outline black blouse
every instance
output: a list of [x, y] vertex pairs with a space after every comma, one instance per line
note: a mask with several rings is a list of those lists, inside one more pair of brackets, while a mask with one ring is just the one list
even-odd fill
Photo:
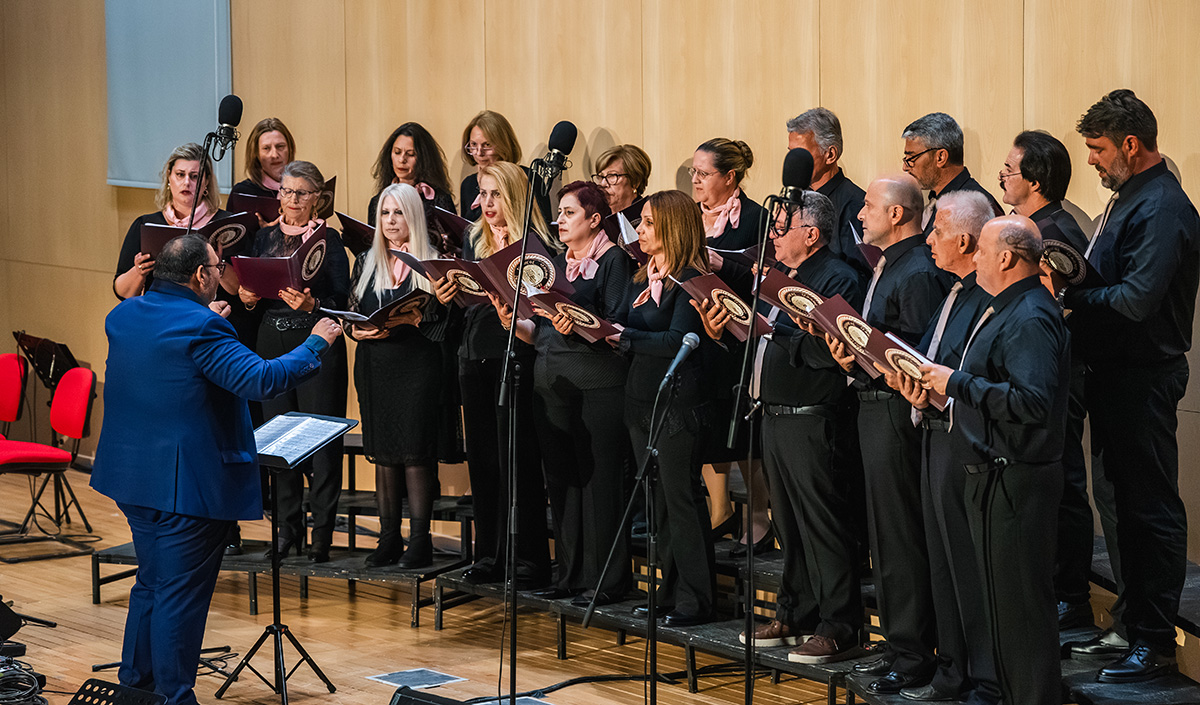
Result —
[[267, 188], [247, 178], [234, 185], [231, 190], [231, 194], [242, 194], [270, 198], [278, 198], [278, 191]]
[[[633, 303], [641, 293], [648, 288], [648, 282], [631, 280], [620, 312], [615, 321], [626, 327], [621, 335], [619, 350], [632, 354], [626, 385], [626, 396], [639, 402], [652, 403], [667, 369], [682, 345], [684, 336], [691, 331], [701, 337], [703, 347], [705, 338], [699, 313], [691, 304], [690, 296], [678, 285], [666, 286], [670, 280], [665, 280], [660, 304], [650, 298], [642, 305], [634, 307]], [[679, 368], [678, 375], [680, 380], [679, 399], [685, 402], [698, 402], [700, 394], [701, 355], [691, 354]], [[687, 269], [675, 278], [682, 282], [702, 274], [694, 269]]]
[[[326, 225], [326, 236], [328, 243], [325, 260], [311, 284], [311, 294], [318, 299], [318, 306], [345, 311], [350, 291], [349, 268], [348, 257], [337, 230]], [[248, 255], [256, 257], [267, 256], [273, 257], [288, 256], [296, 251], [302, 242], [301, 237], [286, 237], [278, 224], [258, 230]], [[262, 302], [266, 316], [276, 318], [287, 317], [316, 316], [318, 312], [307, 312], [291, 309], [283, 301], [264, 298]]]

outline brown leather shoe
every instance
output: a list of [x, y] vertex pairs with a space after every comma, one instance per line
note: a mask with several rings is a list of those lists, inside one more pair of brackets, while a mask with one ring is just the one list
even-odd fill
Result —
[[824, 664], [857, 657], [863, 654], [861, 647], [855, 646], [844, 648], [838, 645], [834, 639], [820, 635], [813, 635], [798, 647], [789, 652], [788, 659], [791, 662], [810, 664]]
[[[800, 643], [804, 639], [803, 635], [793, 634], [790, 627], [778, 620], [772, 620], [771, 622], [757, 626], [754, 632], [754, 638], [755, 646], [765, 648], [784, 646], [794, 646]], [[739, 641], [744, 644], [748, 641], [744, 630], [739, 636]]]

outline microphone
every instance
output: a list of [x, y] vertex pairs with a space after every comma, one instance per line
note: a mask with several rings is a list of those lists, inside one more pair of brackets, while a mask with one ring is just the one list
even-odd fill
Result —
[[537, 173], [542, 180], [547, 192], [550, 184], [566, 168], [569, 154], [572, 150], [577, 138], [577, 127], [569, 121], [560, 121], [554, 126], [548, 141], [548, 153], [538, 166]]
[[813, 157], [806, 149], [797, 147], [790, 150], [785, 157], [783, 165], [782, 176], [783, 188], [780, 193], [780, 199], [796, 204], [800, 204], [802, 191], [810, 189], [814, 167]]
[[219, 148], [218, 156], [214, 157], [214, 161], [220, 161], [227, 150], [232, 148], [240, 136], [236, 128], [242, 119], [243, 103], [237, 95], [231, 94], [224, 97], [219, 105], [218, 116], [219, 126], [215, 134], [216, 141]]
[[689, 332], [683, 338], [681, 347], [669, 367], [660, 385], [659, 390], [660, 394], [674, 376], [676, 371], [679, 366], [698, 346], [700, 341], [698, 335], [693, 332]]

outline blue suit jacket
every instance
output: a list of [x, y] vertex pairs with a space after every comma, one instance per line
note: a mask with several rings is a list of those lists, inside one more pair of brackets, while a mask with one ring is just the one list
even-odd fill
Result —
[[105, 319], [109, 346], [104, 393], [104, 417], [91, 482], [93, 488], [119, 502], [180, 514], [224, 520], [262, 518], [262, 504], [256, 449], [246, 399], [270, 399], [298, 384], [319, 369], [320, 355], [307, 344], [268, 362], [241, 344], [230, 322], [210, 310], [189, 288], [158, 280], [145, 295], [122, 301]]

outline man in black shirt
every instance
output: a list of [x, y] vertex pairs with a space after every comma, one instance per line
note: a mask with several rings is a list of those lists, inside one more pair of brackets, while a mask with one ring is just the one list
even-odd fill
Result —
[[992, 196], [973, 178], [964, 164], [964, 142], [962, 130], [952, 116], [938, 112], [928, 114], [909, 124], [902, 133], [905, 143], [903, 161], [903, 169], [917, 180], [921, 189], [929, 191], [929, 201], [922, 220], [922, 231], [926, 236], [932, 230], [937, 207], [936, 202], [941, 195], [960, 190], [970, 190], [982, 193], [988, 197], [996, 215], [1002, 215], [1002, 209]]
[[[1063, 456], [1064, 482], [1063, 498], [1059, 511], [1058, 544], [1055, 581], [1060, 629], [1093, 626], [1094, 620], [1089, 598], [1094, 524], [1088, 493], [1087, 467], [1082, 442], [1086, 412], [1084, 404], [1084, 365], [1077, 346], [1073, 346], [1066, 443]], [[1062, 206], [1071, 176], [1071, 165], [1068, 150], [1056, 137], [1041, 131], [1025, 131], [1018, 134], [999, 174], [1004, 203], [1013, 207], [1013, 212], [1031, 218], [1039, 228], [1043, 241], [1058, 239], [1082, 253], [1087, 249], [1087, 239], [1076, 221]], [[1092, 481], [1112, 564], [1119, 565], [1111, 484], [1097, 467], [1093, 467]], [[1114, 605], [1114, 620], [1120, 612]], [[1068, 319], [1068, 330], [1072, 328], [1072, 319]]]
[[1175, 669], [1175, 620], [1185, 576], [1187, 537], [1185, 508], [1178, 491], [1177, 405], [1186, 390], [1193, 321], [1200, 270], [1200, 216], [1157, 150], [1157, 121], [1149, 108], [1128, 89], [1110, 92], [1086, 112], [1077, 125], [1104, 186], [1115, 191], [1086, 255], [1107, 286], [1067, 289], [1063, 300], [1075, 320], [1076, 341], [1087, 364], [1087, 409], [1091, 423], [1092, 455], [1100, 458], [1114, 490], [1125, 604], [1122, 616], [1131, 648], [1097, 675], [1101, 682], [1127, 682], [1147, 679]]
[[[857, 655], [862, 613], [856, 561], [856, 548], [847, 499], [835, 466], [835, 439], [841, 434], [839, 408], [852, 392], [823, 339], [813, 334], [811, 328], [762, 302], [763, 313], [774, 323], [774, 332], [760, 341], [752, 390], [763, 405], [762, 443], [764, 464], [771, 492], [772, 522], [784, 553], [783, 577], [777, 594], [776, 619], [754, 630], [755, 644], [764, 647], [801, 644], [788, 655], [790, 661], [813, 664], [833, 662]], [[840, 295], [855, 307], [862, 305], [863, 283], [853, 267], [839, 259], [827, 244], [836, 229], [834, 204], [822, 194], [806, 190], [800, 199], [801, 209], [780, 209], [771, 232], [779, 269], [825, 298]], [[730, 317], [720, 306], [703, 307], [707, 334], [719, 340]], [[752, 281], [730, 283], [737, 290], [749, 290]], [[814, 634], [800, 644], [801, 633]]]
[[1041, 239], [1033, 222], [1022, 216], [1005, 216], [985, 225], [975, 258], [978, 284], [994, 297], [973, 328], [957, 369], [937, 364], [922, 365], [923, 385], [952, 397], [949, 413], [952, 442], [960, 446], [968, 521], [980, 568], [994, 657], [1004, 702], [1026, 705], [1059, 705], [1061, 698], [1058, 631], [1053, 586], [1055, 543], [1046, 539], [1053, 534], [1063, 484], [1061, 459], [1064, 439], [1070, 339], [1059, 306], [1040, 280]]
[[[889, 652], [872, 662], [855, 667], [858, 673], [881, 676], [868, 686], [875, 694], [888, 694], [929, 684], [936, 668], [934, 653], [936, 641], [928, 559], [926, 553], [920, 487], [921, 435], [911, 422], [911, 406], [903, 397], [888, 388], [882, 379], [872, 380], [860, 371], [855, 381], [859, 400], [859, 430], [865, 471], [869, 529], [880, 619]], [[878, 178], [869, 186], [860, 215], [865, 241], [882, 249], [864, 302], [864, 318], [874, 327], [893, 334], [917, 346], [950, 287], [948, 275], [935, 267], [920, 227], [922, 199], [915, 179], [902, 174]], [[832, 354], [847, 372], [854, 370], [854, 357], [837, 341], [826, 335]]]
[[810, 188], [827, 197], [832, 203], [834, 211], [834, 228], [831, 232], [827, 247], [835, 254], [855, 267], [866, 277], [870, 276], [871, 268], [857, 246], [861, 239], [857, 234], [857, 216], [862, 207], [865, 192], [848, 178], [838, 163], [843, 153], [843, 138], [839, 119], [834, 113], [823, 107], [808, 110], [787, 122], [788, 149], [803, 148], [812, 153], [814, 165]]

